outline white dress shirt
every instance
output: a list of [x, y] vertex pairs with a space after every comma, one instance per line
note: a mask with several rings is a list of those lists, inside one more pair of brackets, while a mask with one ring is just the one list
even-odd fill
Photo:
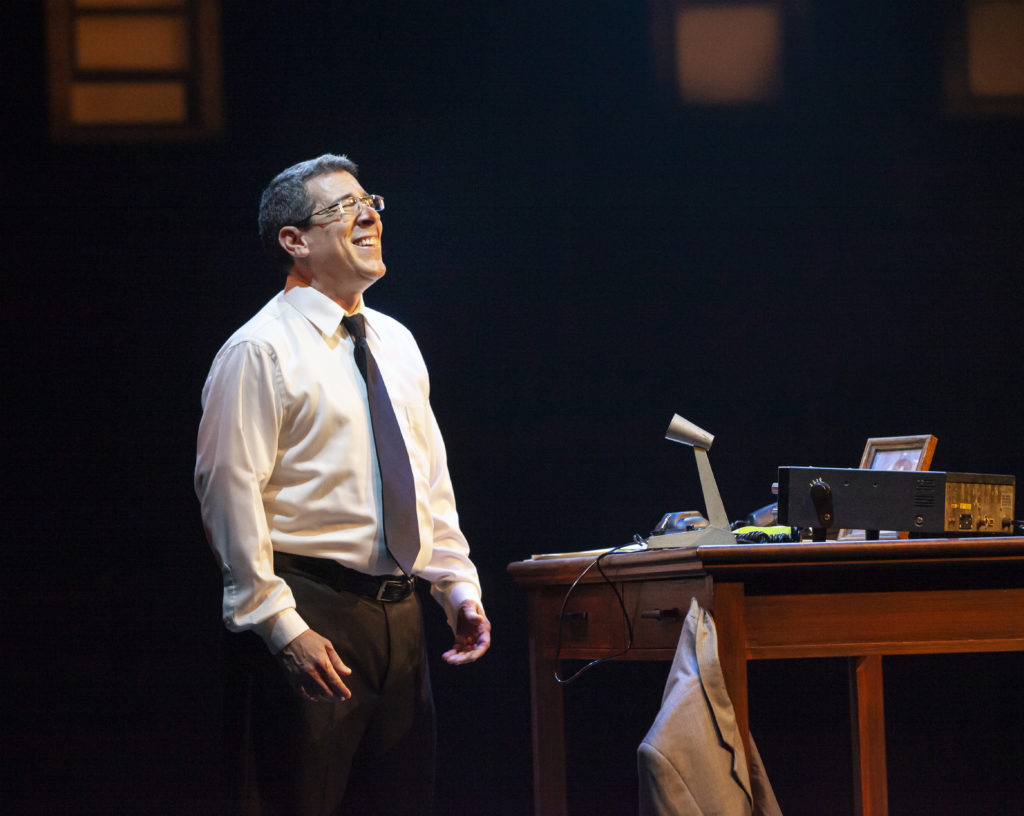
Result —
[[[278, 294], [226, 342], [215, 358], [203, 390], [195, 482], [207, 534], [224, 575], [223, 618], [230, 631], [255, 630], [275, 653], [309, 627], [296, 611], [292, 592], [273, 570], [273, 551], [333, 559], [348, 567], [374, 575], [400, 572], [383, 547], [379, 474], [364, 383], [354, 358], [354, 344], [340, 323], [346, 312], [340, 305], [311, 287], [297, 286]], [[426, 367], [411, 332], [392, 318], [362, 306], [367, 328], [367, 340], [385, 382], [409, 452], [415, 482], [421, 549], [412, 572], [431, 583], [431, 591], [453, 627], [459, 605], [464, 599], [481, 600], [480, 582], [459, 524], [442, 438], [429, 404], [429, 383]]]

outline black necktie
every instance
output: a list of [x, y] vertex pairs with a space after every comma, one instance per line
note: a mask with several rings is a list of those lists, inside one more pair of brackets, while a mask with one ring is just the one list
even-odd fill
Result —
[[406, 575], [410, 575], [420, 547], [414, 482], [408, 452], [391, 401], [375, 360], [367, 344], [363, 314], [343, 317], [343, 325], [356, 342], [355, 359], [366, 384], [369, 408], [382, 485], [383, 520], [385, 544], [388, 551]]

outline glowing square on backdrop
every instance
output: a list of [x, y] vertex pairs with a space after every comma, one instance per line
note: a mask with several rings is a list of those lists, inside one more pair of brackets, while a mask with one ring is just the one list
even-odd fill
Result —
[[711, 104], [737, 104], [768, 101], [778, 96], [781, 82], [782, 40], [782, 17], [779, 5], [774, 3], [737, 3], [696, 6], [684, 6], [676, 10], [675, 35], [678, 87], [685, 102]]
[[1000, 0], [996, 2], [970, 2], [967, 9], [967, 69], [970, 92], [976, 96], [991, 97], [1024, 96], [1024, 1]]

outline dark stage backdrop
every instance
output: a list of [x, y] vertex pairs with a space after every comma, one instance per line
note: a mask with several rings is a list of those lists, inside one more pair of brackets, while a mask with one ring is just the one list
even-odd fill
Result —
[[[465, 669], [434, 666], [441, 720], [439, 813], [524, 814], [531, 810], [525, 605], [504, 566], [535, 552], [611, 546], [648, 531], [663, 513], [701, 504], [693, 454], [662, 439], [675, 411], [717, 435], [711, 458], [729, 515], [735, 519], [767, 503], [779, 464], [856, 465], [867, 436], [931, 433], [939, 438], [933, 469], [1022, 474], [1020, 277], [1024, 263], [1024, 126], [1020, 119], [949, 119], [942, 114], [942, 2], [803, 3], [779, 104], [752, 110], [682, 110], [655, 87], [645, 2], [379, 4], [223, 2], [224, 138], [203, 144], [57, 145], [47, 142], [42, 3], [17, 1], [4, 8], [2, 211], [8, 257], [4, 301], [5, 620], [4, 811], [32, 813], [217, 813], [219, 578], [202, 535], [191, 480], [200, 389], [217, 346], [281, 286], [261, 258], [254, 230], [258, 193], [278, 169], [326, 150], [350, 153], [368, 190], [386, 196], [385, 277], [366, 298], [413, 329], [432, 371], [434, 408], [445, 432], [462, 517], [480, 567], [496, 641], [485, 661]], [[1024, 793], [1020, 656], [967, 656], [886, 660], [893, 813], [997, 813]], [[849, 813], [851, 796], [844, 665], [830, 660], [752, 665], [752, 724], [786, 814]], [[567, 691], [573, 812], [630, 813], [635, 807], [634, 750], [657, 709], [666, 667], [618, 664], [597, 669]], [[431, 648], [438, 656], [450, 638], [431, 610]]]

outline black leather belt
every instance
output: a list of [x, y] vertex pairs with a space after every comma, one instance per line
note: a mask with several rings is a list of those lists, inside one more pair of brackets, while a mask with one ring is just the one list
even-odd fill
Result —
[[402, 576], [375, 576], [363, 573], [344, 566], [332, 560], [284, 553], [274, 551], [274, 569], [305, 575], [328, 585], [335, 589], [342, 589], [383, 602], [396, 602], [404, 600], [413, 593], [415, 586], [415, 578]]

